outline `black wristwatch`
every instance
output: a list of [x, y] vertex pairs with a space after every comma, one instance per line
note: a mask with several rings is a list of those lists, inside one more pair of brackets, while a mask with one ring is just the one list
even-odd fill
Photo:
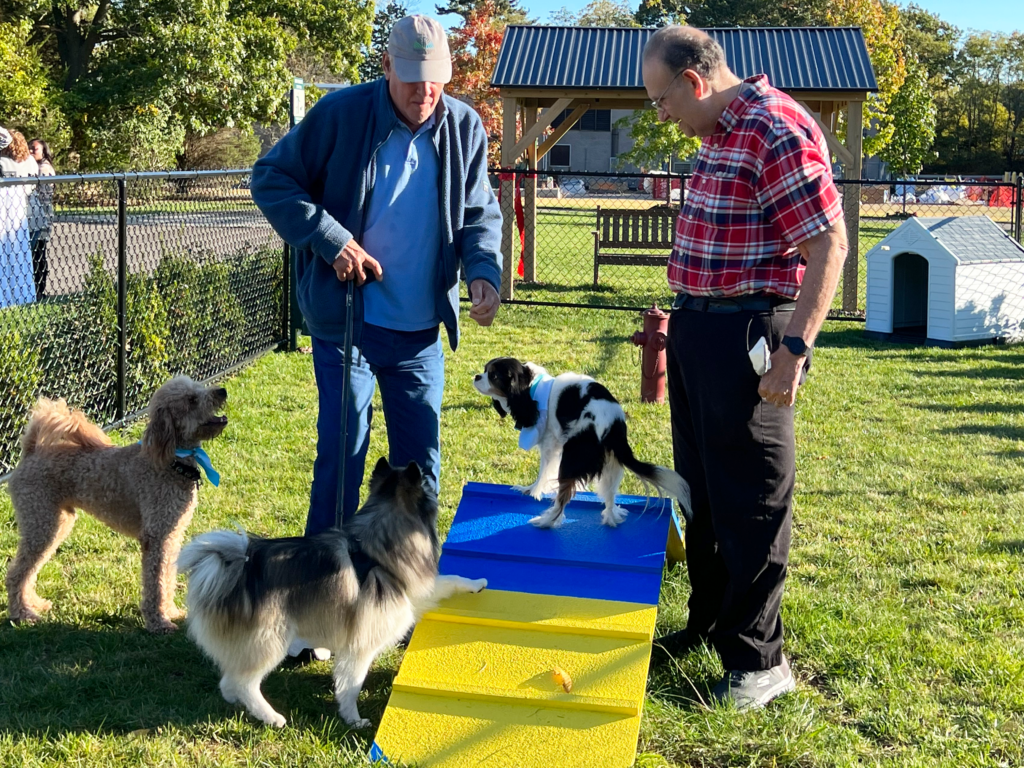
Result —
[[806, 355], [809, 348], [803, 339], [799, 337], [784, 336], [781, 340], [781, 344], [787, 347], [790, 352], [797, 357]]

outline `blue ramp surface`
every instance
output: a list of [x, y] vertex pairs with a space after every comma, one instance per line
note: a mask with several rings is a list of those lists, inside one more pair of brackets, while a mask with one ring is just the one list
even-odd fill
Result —
[[442, 550], [440, 573], [488, 579], [488, 589], [539, 594], [658, 604], [672, 500], [620, 495], [616, 502], [630, 513], [625, 522], [613, 529], [600, 523], [603, 501], [593, 493], [579, 493], [566, 508], [564, 525], [556, 529], [538, 529], [528, 521], [550, 507], [550, 499], [537, 501], [505, 486], [469, 482], [465, 487], [456, 516]]

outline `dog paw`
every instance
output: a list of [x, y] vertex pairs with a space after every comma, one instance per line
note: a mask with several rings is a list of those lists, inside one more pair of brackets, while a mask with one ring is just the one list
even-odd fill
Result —
[[[51, 610], [52, 606], [52, 602], [41, 598], [37, 598], [29, 603], [29, 608], [34, 614], [39, 614], [45, 613]], [[36, 615], [35, 620], [40, 617]]]
[[540, 498], [534, 496], [535, 492], [535, 487], [532, 485], [528, 486], [518, 485], [512, 485], [512, 489], [524, 495], [530, 496], [536, 498]]
[[163, 619], [162, 620], [150, 622], [146, 621], [146, 630], [153, 634], [170, 634], [178, 631], [178, 627], [173, 622]]
[[184, 610], [180, 609], [175, 606], [175, 607], [171, 609], [166, 612], [165, 618], [171, 621], [175, 621], [183, 619], [186, 617], [186, 613]]
[[532, 518], [530, 521], [535, 527], [547, 529], [560, 527], [564, 519], [564, 515], [560, 514], [553, 516], [548, 513]]
[[481, 579], [474, 580], [470, 582], [470, 591], [473, 593], [478, 593], [482, 591], [486, 588], [487, 584], [487, 579], [483, 578], [479, 578]]
[[42, 618], [32, 610], [25, 608], [18, 611], [11, 611], [9, 614], [10, 621], [15, 624], [35, 624]]
[[610, 527], [615, 527], [624, 522], [628, 513], [623, 507], [616, 506], [611, 508], [605, 508], [602, 513], [602, 523]]
[[352, 729], [359, 730], [371, 727], [372, 725], [371, 721], [365, 718], [359, 716], [357, 711], [353, 717], [351, 714], [347, 715], [339, 711], [339, 714], [343, 721]]
[[288, 723], [285, 717], [275, 711], [272, 711], [264, 716], [258, 718], [268, 725], [277, 728], [282, 728]]

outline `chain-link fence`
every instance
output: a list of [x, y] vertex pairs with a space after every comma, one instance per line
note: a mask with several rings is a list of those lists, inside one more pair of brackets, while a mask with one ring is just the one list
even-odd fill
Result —
[[[643, 309], [655, 302], [663, 306], [672, 299], [666, 277], [667, 260], [673, 244], [674, 223], [690, 179], [684, 175], [649, 174], [641, 175], [515, 171], [494, 171], [490, 183], [500, 195], [505, 225], [505, 247], [512, 252], [512, 301], [516, 303]], [[1014, 182], [912, 182], [838, 181], [851, 239], [851, 250], [831, 315], [832, 319], [865, 319], [867, 282], [866, 254], [883, 238], [909, 218], [925, 219], [986, 215], [1016, 241], [1021, 241], [1021, 180]], [[856, 208], [845, 199], [850, 193], [858, 196]]]
[[181, 371], [200, 381], [214, 377], [281, 343], [285, 337], [285, 280], [281, 242], [250, 199], [247, 171], [117, 174], [0, 180], [0, 478], [12, 469], [18, 458], [18, 441], [32, 403], [38, 396], [61, 397], [99, 423], [110, 426], [144, 409], [152, 392], [170, 376]]

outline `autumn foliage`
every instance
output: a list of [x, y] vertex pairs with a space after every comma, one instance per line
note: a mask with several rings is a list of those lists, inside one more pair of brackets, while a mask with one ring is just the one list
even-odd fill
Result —
[[488, 159], [491, 167], [500, 165], [500, 147], [502, 128], [502, 116], [501, 103], [497, 89], [491, 87], [490, 82], [497, 60], [504, 32], [504, 23], [497, 21], [494, 0], [482, 0], [466, 16], [463, 25], [450, 31], [449, 40], [453, 63], [453, 76], [447, 88], [448, 93], [469, 102], [480, 115], [489, 140]]

